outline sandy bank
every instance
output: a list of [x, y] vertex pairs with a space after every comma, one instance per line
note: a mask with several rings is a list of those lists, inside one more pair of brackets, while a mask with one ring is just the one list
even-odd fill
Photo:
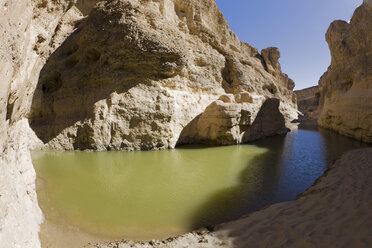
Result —
[[166, 241], [154, 241], [146, 243], [122, 242], [115, 242], [107, 244], [100, 244], [93, 246], [101, 248], [148, 247], [372, 247], [372, 163], [372, 148], [351, 151], [342, 156], [333, 166], [306, 191], [299, 196], [298, 200], [276, 204], [251, 214], [236, 221], [219, 225], [212, 232], [206, 231], [194, 232]]

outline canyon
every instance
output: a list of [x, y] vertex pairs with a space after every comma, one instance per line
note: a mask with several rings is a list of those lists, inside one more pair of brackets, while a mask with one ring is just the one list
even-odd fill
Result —
[[[0, 0], [0, 56], [2, 64], [0, 71], [0, 209], [0, 244], [4, 247], [40, 247], [39, 226], [43, 219], [37, 200], [35, 185], [36, 176], [31, 159], [30, 150], [154, 150], [174, 148], [183, 144], [199, 144], [222, 145], [239, 144], [266, 137], [286, 133], [297, 116], [297, 98], [293, 91], [294, 83], [281, 69], [279, 62], [280, 53], [277, 48], [270, 47], [261, 51], [243, 42], [233, 33], [213, 0], [194, 1], [190, 0], [128, 0], [98, 1], [38, 0], [15, 1]], [[159, 245], [167, 247], [197, 246], [209, 239], [209, 247], [224, 247], [254, 245], [269, 248], [273, 240], [281, 240], [281, 245], [310, 245], [310, 240], [302, 240], [292, 228], [297, 228], [310, 236], [313, 226], [299, 225], [309, 220], [301, 213], [305, 212], [322, 222], [325, 229], [318, 229], [324, 239], [323, 244], [332, 244], [333, 240], [326, 227], [334, 226], [344, 236], [340, 242], [362, 248], [362, 243], [372, 244], [368, 231], [369, 221], [362, 221], [365, 216], [369, 217], [371, 184], [365, 180], [371, 173], [371, 150], [367, 149], [348, 153], [312, 187], [293, 202], [277, 204], [236, 221], [218, 226], [215, 231], [204, 230], [183, 235], [169, 242], [138, 244], [123, 242], [96, 245], [100, 247], [149, 247]], [[300, 111], [314, 114], [311, 119], [319, 118], [319, 125], [366, 142], [372, 142], [372, 74], [370, 69], [372, 64], [372, 0], [364, 0], [349, 23], [342, 21], [332, 23], [326, 36], [332, 54], [332, 64], [319, 81], [319, 95], [314, 91], [300, 95], [307, 107]], [[339, 209], [335, 215], [319, 215], [325, 209]], [[264, 227], [270, 225], [274, 234], [270, 238], [266, 237]], [[345, 234], [362, 227], [364, 231], [355, 236]], [[337, 228], [345, 224], [339, 216], [346, 217], [348, 229]], [[319, 112], [313, 107], [319, 98]], [[339, 205], [346, 197], [348, 201]]]
[[[174, 148], [176, 144], [203, 142], [215, 144], [235, 144], [277, 133], [288, 132], [284, 125], [297, 117], [295, 96], [292, 91], [294, 84], [280, 69], [278, 61], [280, 54], [276, 48], [264, 49], [261, 54], [254, 48], [242, 42], [229, 30], [227, 22], [213, 1], [113, 1], [101, 2], [92, 10], [97, 1], [57, 1], [39, 0], [17, 1], [1, 0], [0, 4], [2, 13], [0, 20], [2, 33], [0, 51], [1, 60], [0, 115], [1, 149], [0, 211], [0, 243], [8, 247], [39, 247], [38, 227], [43, 217], [36, 200], [35, 185], [35, 174], [30, 155], [30, 149], [95, 150], [142, 150]], [[273, 112], [278, 124], [277, 130], [271, 130], [266, 123], [271, 117], [256, 118], [259, 112]], [[220, 120], [219, 124], [205, 133], [203, 129], [216, 119]], [[190, 123], [197, 123], [197, 130], [185, 131]], [[261, 110], [261, 106], [267, 106], [268, 110]]]

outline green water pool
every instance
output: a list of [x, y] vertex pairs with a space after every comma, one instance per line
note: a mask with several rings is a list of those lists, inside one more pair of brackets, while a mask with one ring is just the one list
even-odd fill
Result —
[[286, 135], [270, 138], [247, 145], [219, 147], [182, 147], [174, 150], [137, 152], [33, 152], [32, 156], [38, 179], [38, 200], [46, 218], [60, 220], [92, 234], [110, 238], [143, 239], [163, 238], [189, 231], [196, 228], [235, 219], [269, 204], [293, 199], [307, 188], [321, 175], [331, 162], [347, 150], [366, 146], [365, 144], [322, 130], [299, 130]]

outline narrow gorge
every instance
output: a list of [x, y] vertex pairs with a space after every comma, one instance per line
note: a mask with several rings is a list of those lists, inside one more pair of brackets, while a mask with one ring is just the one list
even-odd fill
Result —
[[[370, 181], [372, 154], [368, 144], [372, 142], [372, 56], [372, 0], [365, 0], [355, 12], [350, 22], [336, 21], [331, 24], [326, 36], [332, 55], [332, 64], [319, 81], [319, 88], [294, 92], [295, 82], [281, 70], [279, 48], [269, 47], [260, 51], [239, 39], [229, 26], [214, 0], [57, 0], [0, 0], [0, 182], [0, 248], [79, 247], [271, 247], [274, 242], [280, 247], [336, 247], [332, 244], [340, 237], [339, 243], [351, 247], [367, 247], [372, 244], [371, 227], [372, 186]], [[132, 208], [139, 212], [120, 213], [124, 208], [115, 208], [107, 214], [114, 224], [102, 233], [96, 225], [91, 229], [76, 225], [69, 231], [51, 223], [49, 210], [65, 204], [75, 214], [82, 209], [89, 218], [101, 218], [98, 214], [119, 203], [103, 190], [114, 192], [114, 197], [140, 202]], [[141, 235], [118, 222], [136, 215], [149, 219], [153, 216], [172, 213], [192, 228], [181, 229], [170, 220], [167, 232], [157, 234]], [[193, 208], [182, 210], [192, 216], [192, 225], [182, 219], [181, 208], [193, 204]], [[114, 232], [123, 229], [134, 235], [118, 239]], [[296, 122], [310, 126], [317, 131], [297, 130]], [[53, 183], [59, 180], [65, 188], [56, 192]], [[317, 127], [317, 121], [319, 126], [356, 139], [350, 139]], [[127, 240], [138, 235], [142, 241]], [[56, 171], [49, 171], [50, 163], [55, 165]], [[142, 181], [128, 175], [142, 175]], [[365, 148], [344, 154], [348, 149]], [[139, 189], [135, 193], [128, 191], [131, 187]], [[83, 194], [87, 195], [86, 205], [82, 199]], [[155, 165], [150, 169], [143, 165]]]

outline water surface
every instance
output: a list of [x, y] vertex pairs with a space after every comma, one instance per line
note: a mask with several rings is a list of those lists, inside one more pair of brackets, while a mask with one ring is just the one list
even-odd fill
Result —
[[345, 151], [367, 146], [363, 143], [323, 130], [299, 130], [288, 134], [266, 139], [247, 145], [219, 147], [182, 147], [174, 150], [142, 152], [33, 152], [33, 161], [38, 177], [38, 196], [41, 207], [47, 219], [57, 219], [70, 224], [90, 233], [104, 237], [132, 239], [145, 239], [164, 238], [200, 227], [234, 219], [270, 204], [291, 200], [310, 186], [324, 171], [327, 167]]

